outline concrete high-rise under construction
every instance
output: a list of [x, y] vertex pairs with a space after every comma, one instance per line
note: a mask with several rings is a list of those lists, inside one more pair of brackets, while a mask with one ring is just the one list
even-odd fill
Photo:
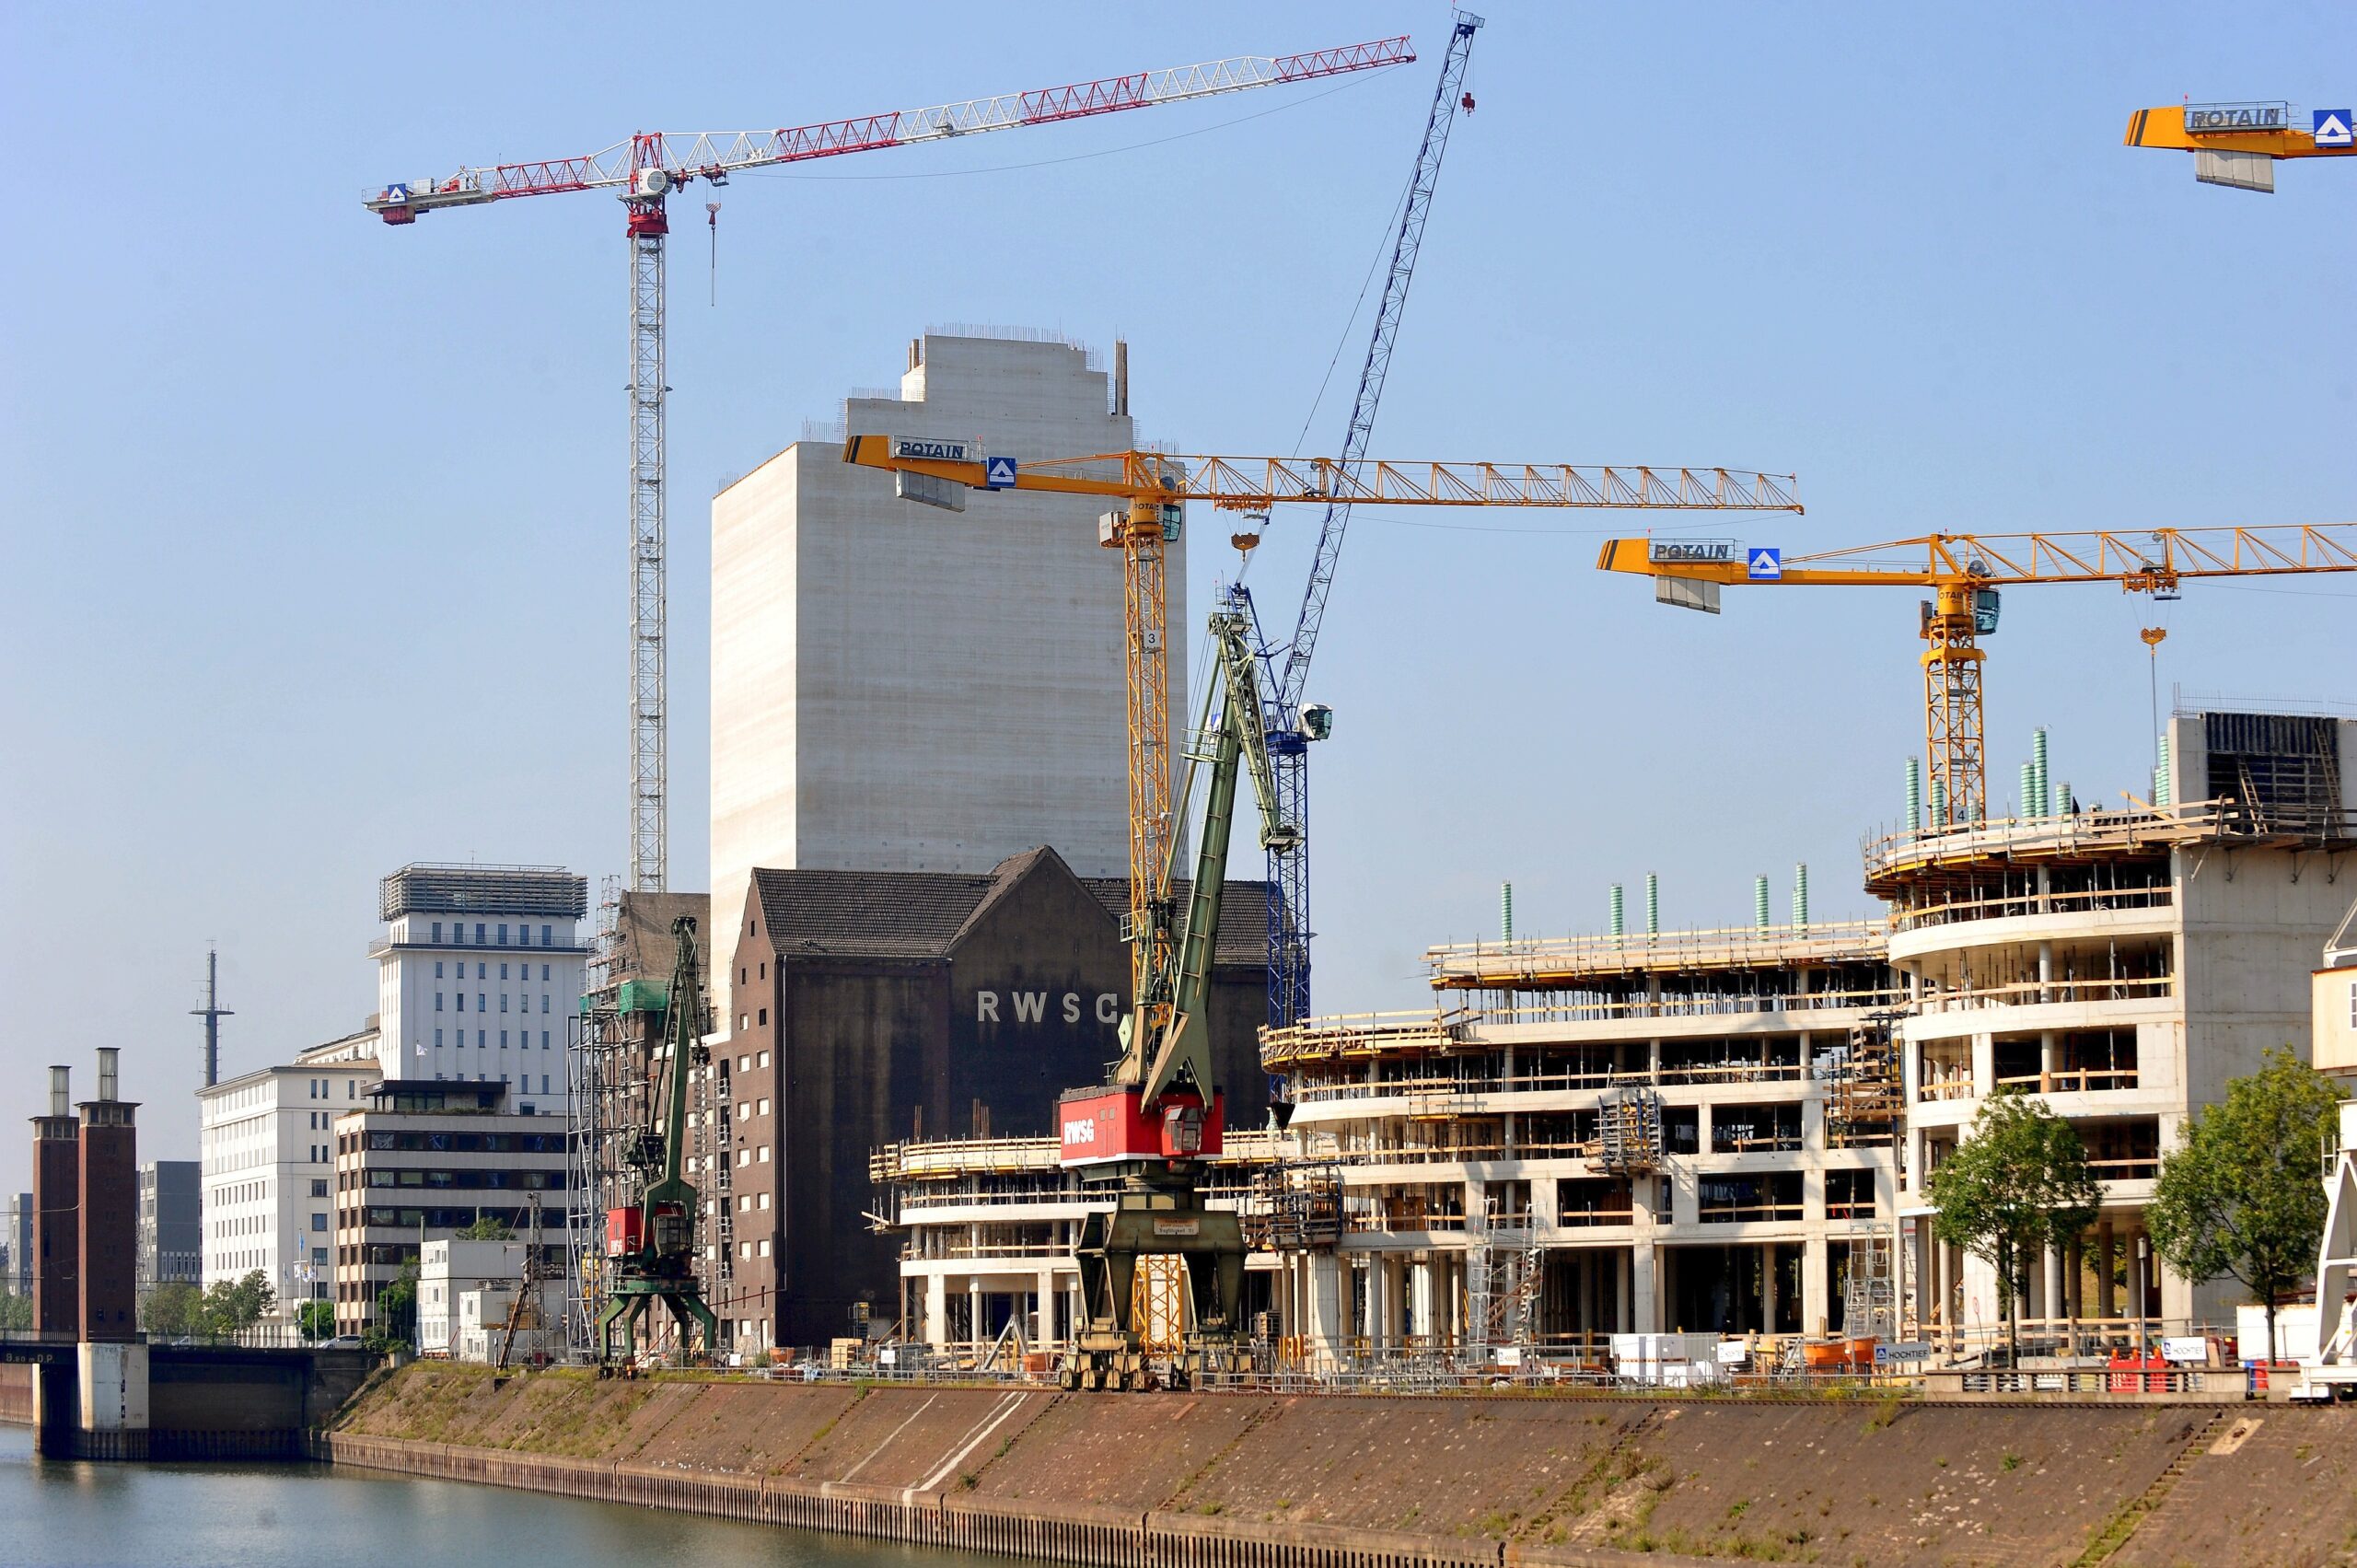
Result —
[[[711, 949], [726, 955], [742, 934], [747, 883], [753, 867], [984, 874], [1013, 854], [1048, 843], [1082, 877], [1127, 876], [1126, 734], [1121, 557], [1098, 546], [1096, 519], [1106, 505], [1092, 498], [975, 491], [960, 513], [898, 499], [892, 476], [844, 465], [838, 443], [806, 439], [788, 447], [716, 496], [713, 511]], [[1065, 342], [928, 334], [911, 342], [898, 394], [855, 395], [845, 402], [846, 433], [963, 438], [1021, 461], [1089, 455], [1132, 447], [1125, 372]], [[1184, 540], [1171, 546], [1167, 630], [1172, 715], [1186, 715]], [[719, 965], [720, 1017], [729, 1020], [727, 965]]]

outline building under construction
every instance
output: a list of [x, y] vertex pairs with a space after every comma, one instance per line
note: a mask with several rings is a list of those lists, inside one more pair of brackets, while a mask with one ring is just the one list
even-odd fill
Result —
[[[1866, 846], [1864, 884], [1881, 910], [1866, 922], [1814, 922], [1797, 886], [1790, 922], [1771, 923], [1763, 878], [1749, 927], [1663, 930], [1649, 878], [1642, 915], [1591, 937], [1505, 940], [1429, 951], [1432, 1006], [1412, 1016], [1331, 1017], [1263, 1034], [1263, 1059], [1295, 1109], [1285, 1132], [1230, 1138], [1217, 1195], [1246, 1212], [1263, 1339], [1294, 1365], [1343, 1367], [1370, 1356], [1524, 1347], [1576, 1361], [1601, 1355], [1611, 1333], [1707, 1333], [1926, 1341], [1942, 1355], [1973, 1356], [2002, 1322], [1988, 1266], [1933, 1239], [1923, 1184], [1986, 1097], [2008, 1089], [2036, 1094], [2079, 1131], [2104, 1191], [2100, 1220], [2079, 1245], [2043, 1260], [2024, 1308], [2029, 1342], [2080, 1352], [2232, 1318], [2226, 1288], [2180, 1280], [2153, 1258], [2142, 1222], [2161, 1155], [2186, 1119], [2273, 1047], [2305, 1038], [2315, 958], [2348, 901], [2330, 872], [2357, 843], [2357, 722], [2309, 715], [2187, 711], [2169, 723], [2154, 800], [2083, 810], [2037, 766], [2012, 817], [1941, 827], [1913, 801], [1910, 826]], [[1029, 1306], [1028, 1333], [1053, 1340], [1074, 1281], [1067, 1244], [1091, 1203], [1048, 1139], [894, 1142], [875, 1156], [882, 1214], [900, 1231], [908, 1320], [922, 1339], [953, 1346]]]

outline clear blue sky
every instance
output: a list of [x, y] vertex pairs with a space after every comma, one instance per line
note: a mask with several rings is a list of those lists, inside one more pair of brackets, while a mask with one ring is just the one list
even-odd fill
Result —
[[[718, 308], [706, 307], [701, 188], [681, 208], [672, 294], [675, 884], [699, 886], [704, 866], [706, 497], [863, 387], [892, 383], [911, 333], [952, 321], [1039, 326], [1132, 345], [1135, 408], [1149, 436], [1202, 452], [1291, 451], [1338, 343], [1347, 345], [1306, 447], [1333, 447], [1364, 331], [1346, 324], [1420, 132], [1446, 23], [1440, 5], [707, 7], [650, 27], [644, 8], [73, 6], [24, 0], [0, 19], [0, 121], [16, 153], [15, 241], [0, 252], [0, 464], [8, 548], [0, 973], [17, 1016], [0, 1047], [0, 1121], [37, 1110], [41, 1064], [120, 1043], [151, 1154], [193, 1155], [197, 991], [207, 938], [221, 941], [233, 1072], [355, 1026], [373, 1007], [374, 880], [413, 857], [560, 862], [598, 877], [623, 857], [623, 247], [614, 203], [587, 194], [443, 214], [389, 231], [357, 206], [365, 187], [463, 164], [590, 151], [635, 130], [786, 124], [1184, 62], [1414, 33], [1422, 62], [1338, 90], [1280, 91], [739, 180], [723, 194]], [[1932, 530], [2331, 520], [2357, 516], [2357, 166], [2291, 164], [2272, 198], [2196, 187], [2186, 157], [2119, 145], [2131, 110], [2194, 97], [2357, 99], [2357, 16], [2325, 3], [2222, 16], [2214, 6], [1580, 7], [1498, 5], [1480, 41], [1376, 437], [1390, 456], [1740, 465], [1799, 472], [1809, 515], [1724, 528], [1794, 552]], [[1513, 878], [1523, 931], [1598, 928], [1608, 883], [1659, 871], [1672, 923], [1746, 920], [1751, 876], [1809, 861], [1819, 913], [1855, 912], [1858, 835], [1894, 816], [1920, 703], [1910, 595], [1733, 590], [1718, 621], [1656, 609], [1643, 583], [1590, 570], [1598, 533], [1643, 531], [1643, 516], [1399, 514], [1353, 528], [1314, 687], [1341, 714], [1315, 771], [1321, 1008], [1410, 1005], [1424, 945], [1493, 931], [1498, 880]], [[2003, 796], [2037, 724], [2083, 799], [2138, 784], [2149, 749], [2142, 603], [2100, 588], [2013, 594], [1991, 663], [1991, 782]], [[2198, 589], [2170, 613], [2161, 679], [2203, 691], [2357, 702], [2351, 584]], [[1251, 580], [1277, 602], [1298, 591], [1306, 527], [1277, 528]], [[1199, 604], [1225, 563], [1206, 548], [1193, 561]]]

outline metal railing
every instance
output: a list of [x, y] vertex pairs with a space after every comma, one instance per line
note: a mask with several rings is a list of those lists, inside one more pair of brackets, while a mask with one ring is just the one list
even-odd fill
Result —
[[2034, 891], [1895, 909], [1890, 918], [1893, 935], [1962, 923], [2059, 913], [2095, 912], [2166, 908], [2175, 904], [2173, 885], [2165, 884], [2155, 887], [2094, 889], [2042, 893]]
[[1750, 966], [1780, 967], [1796, 961], [1822, 962], [1879, 959], [1883, 949], [1885, 925], [1878, 920], [1814, 922], [1805, 926], [1749, 926], [1685, 929], [1653, 934], [1599, 935], [1438, 945], [1427, 949], [1426, 961], [1434, 985], [1480, 983], [1493, 976], [1525, 985], [1538, 974], [1619, 973], [1633, 969], [1690, 969]]
[[2082, 980], [2027, 980], [1997, 984], [1943, 989], [1925, 988], [1918, 1000], [1918, 1012], [1922, 1015], [2002, 1006], [2023, 1006], [2056, 1003], [2122, 1002], [2165, 999], [2175, 994], [2175, 976], [2110, 977]]
[[[1891, 986], [1785, 994], [1719, 993], [1666, 993], [1657, 996], [1631, 998], [1532, 996], [1506, 991], [1492, 997], [1479, 1012], [1478, 1024], [1484, 1026], [1562, 1024], [1706, 1017], [1747, 1017], [1840, 1011], [1875, 1011], [1904, 1005], [1905, 992]], [[1817, 1029], [1840, 1027], [1837, 1022], [1812, 1020], [1806, 1027]]]

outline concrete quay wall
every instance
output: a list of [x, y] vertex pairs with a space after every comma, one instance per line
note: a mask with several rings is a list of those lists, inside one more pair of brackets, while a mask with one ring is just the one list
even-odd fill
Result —
[[332, 1462], [1012, 1557], [1136, 1568], [1405, 1568], [1441, 1564], [1668, 1564], [1739, 1559], [1831, 1563], [2073, 1563], [2093, 1546], [2114, 1560], [2163, 1562], [2197, 1519], [2214, 1562], [2328, 1562], [2357, 1536], [2357, 1411], [2229, 1406], [2007, 1409], [1860, 1400], [1788, 1403], [1582, 1398], [1102, 1395], [900, 1386], [774, 1385], [679, 1376], [621, 1383], [561, 1373], [494, 1379], [478, 1369], [417, 1365], [368, 1392], [319, 1444]]

